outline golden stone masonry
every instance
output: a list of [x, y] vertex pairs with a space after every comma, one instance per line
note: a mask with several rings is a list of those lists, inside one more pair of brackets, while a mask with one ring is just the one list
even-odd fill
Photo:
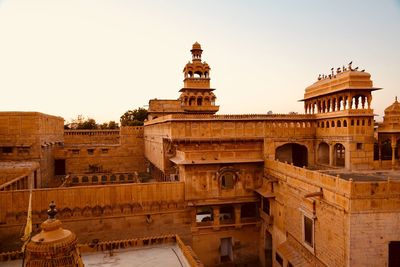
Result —
[[[130, 126], [115, 130], [64, 130], [62, 118], [35, 112], [0, 112], [0, 265], [23, 259], [25, 266], [48, 266], [48, 256], [53, 255], [55, 266], [81, 266], [96, 259], [95, 252], [123, 255], [127, 249], [167, 246], [177, 249], [181, 266], [400, 266], [400, 105], [397, 99], [386, 109], [382, 124], [374, 121], [372, 92], [382, 89], [374, 87], [370, 74], [349, 64], [331, 71], [330, 75], [320, 75], [315, 83], [306, 88], [303, 99], [305, 114], [216, 115], [219, 109], [210, 80], [210, 66], [202, 60], [202, 47], [196, 41], [191, 49], [192, 59], [183, 67], [184, 81], [177, 100], [153, 99], [149, 101], [148, 118], [144, 126]], [[21, 231], [30, 219], [32, 223], [32, 237], [21, 254]], [[46, 208], [51, 201], [56, 202], [58, 219], [53, 218], [54, 204], [48, 212]], [[55, 244], [46, 246], [46, 238], [52, 234]], [[50, 254], [52, 247], [61, 253]], [[31, 194], [31, 208], [27, 210]]]

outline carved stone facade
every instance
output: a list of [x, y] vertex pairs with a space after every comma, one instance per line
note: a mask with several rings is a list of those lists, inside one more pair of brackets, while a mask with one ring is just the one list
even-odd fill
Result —
[[[184, 85], [177, 100], [150, 100], [148, 120], [143, 127], [125, 127], [115, 131], [62, 131], [54, 150], [50, 150], [49, 162], [46, 168], [62, 172], [61, 188], [33, 190], [33, 219], [35, 223], [45, 216], [42, 206], [53, 199], [57, 202], [64, 222], [82, 241], [123, 239], [120, 229], [133, 229], [123, 234], [133, 237], [178, 233], [193, 249], [206, 266], [227, 266], [231, 265], [250, 266], [396, 266], [391, 256], [396, 255], [400, 238], [395, 226], [400, 223], [400, 200], [399, 145], [399, 105], [397, 101], [386, 110], [384, 122], [375, 134], [372, 92], [379, 89], [374, 87], [369, 73], [349, 67], [319, 78], [317, 82], [306, 88], [304, 98], [305, 114], [217, 115], [214, 90], [210, 86], [210, 66], [201, 59], [203, 49], [197, 42], [192, 47], [192, 59], [184, 68]], [[0, 223], [0, 241], [16, 239], [26, 216], [27, 191], [10, 190], [0, 193]], [[2, 120], [2, 140], [6, 140], [10, 125]], [[31, 157], [11, 157], [5, 154], [1, 160], [28, 161]], [[20, 177], [26, 174], [10, 172], [1, 181], [11, 181], [14, 175]], [[15, 242], [9, 246], [15, 249], [20, 243]]]

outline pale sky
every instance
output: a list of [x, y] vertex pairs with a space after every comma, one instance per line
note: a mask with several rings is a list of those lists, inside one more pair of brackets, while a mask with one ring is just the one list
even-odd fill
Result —
[[221, 114], [266, 113], [271, 110], [275, 113], [304, 112], [303, 103], [296, 101], [303, 98], [304, 88], [315, 82], [319, 73], [329, 73], [331, 67], [339, 67], [353, 61], [353, 67], [358, 66], [371, 74], [375, 86], [385, 88], [373, 94], [373, 106], [376, 114], [382, 115], [384, 108], [393, 103], [395, 95], [400, 96], [400, 0], [352, 0], [320, 1], [213, 0], [192, 1], [186, 0], [142, 0], [0, 0], [0, 111], [36, 111], [61, 116], [69, 120], [80, 114], [94, 118], [98, 122], [117, 120], [127, 110], [145, 106], [150, 99], [177, 99], [183, 84], [183, 67], [191, 58], [190, 50], [193, 43], [198, 40], [204, 50], [203, 58], [211, 67], [211, 84], [215, 91]]

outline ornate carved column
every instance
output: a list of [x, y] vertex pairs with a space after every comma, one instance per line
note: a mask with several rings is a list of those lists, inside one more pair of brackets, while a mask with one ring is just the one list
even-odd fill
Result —
[[215, 206], [211, 207], [213, 208], [213, 223], [214, 229], [218, 230], [220, 225], [220, 215], [219, 217], [220, 213], [219, 206]]
[[329, 143], [329, 166], [333, 166], [334, 162], [333, 160], [334, 158], [334, 145], [331, 143]]
[[395, 157], [396, 155], [396, 136], [394, 135], [391, 136], [391, 140], [392, 156], [392, 169], [396, 168], [395, 167], [396, 161]]
[[235, 212], [235, 228], [241, 228], [241, 206], [242, 205], [238, 204], [234, 206]]

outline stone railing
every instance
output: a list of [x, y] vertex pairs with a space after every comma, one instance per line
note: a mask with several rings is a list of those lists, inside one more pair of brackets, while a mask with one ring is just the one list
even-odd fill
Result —
[[120, 134], [120, 130], [65, 130], [64, 133], [65, 136], [111, 136], [118, 135]]
[[288, 121], [286, 120], [301, 121], [305, 120], [307, 121], [311, 121], [315, 120], [315, 114], [237, 114], [215, 115], [201, 114], [197, 115], [191, 114], [172, 114], [161, 117], [157, 118], [145, 123], [145, 125], [167, 121], [176, 120], [211, 120], [215, 121], [226, 120], [243, 120], [247, 121], [254, 120], [265, 120], [276, 121], [283, 120]]
[[132, 173], [103, 173], [81, 174], [74, 174], [68, 175], [67, 179], [66, 186], [89, 185], [93, 185], [98, 184], [98, 185], [114, 183], [137, 183], [141, 182], [139, 176], [137, 172]]
[[29, 174], [31, 173], [27, 173], [16, 178], [1, 185], [0, 186], [0, 191], [23, 190], [29, 188]]

